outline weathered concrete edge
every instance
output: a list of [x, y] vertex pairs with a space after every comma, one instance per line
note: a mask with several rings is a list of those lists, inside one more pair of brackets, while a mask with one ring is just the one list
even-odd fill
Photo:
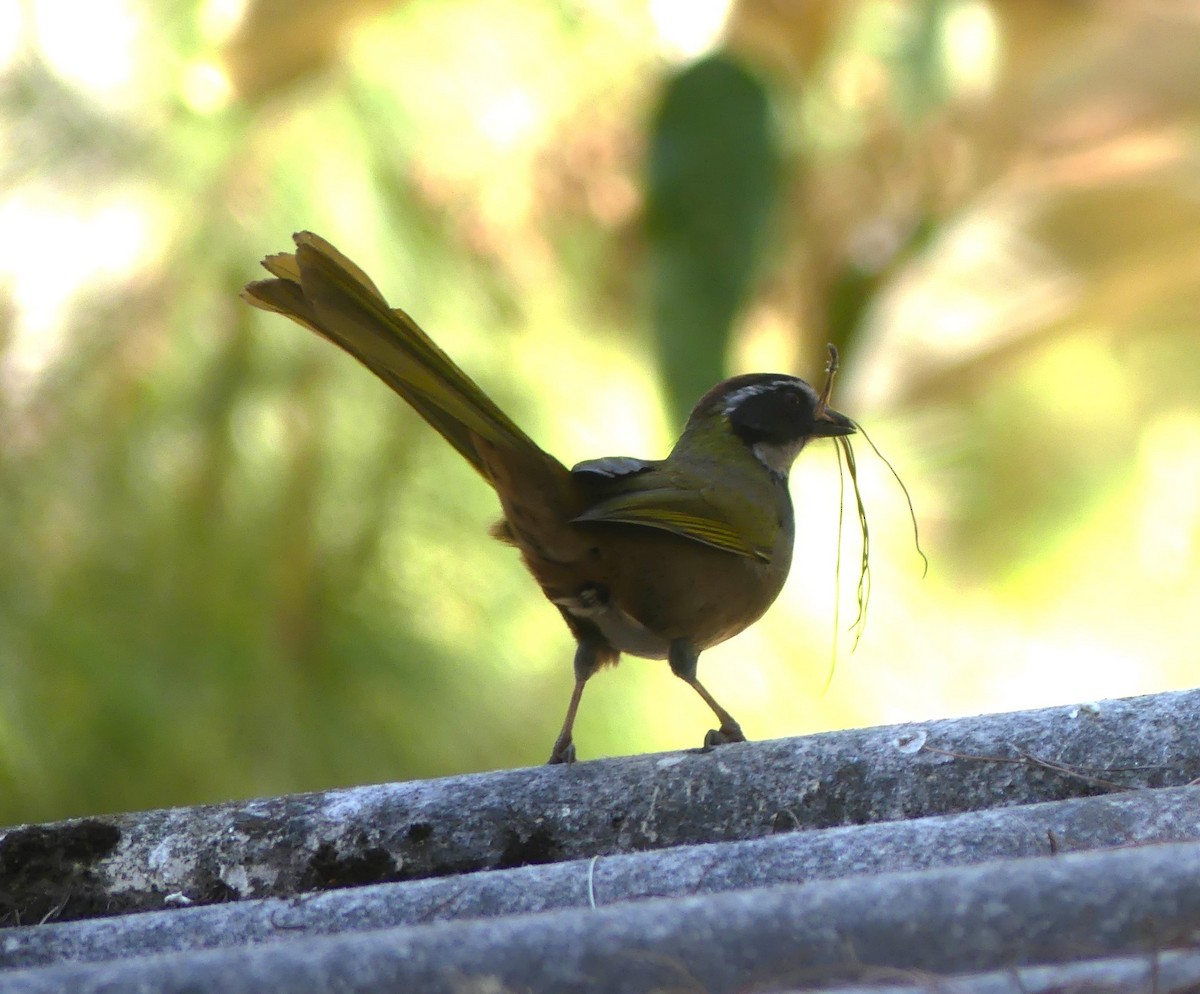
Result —
[[[951, 977], [912, 976], [907, 982], [870, 983], [873, 971], [866, 971], [863, 983], [850, 986], [820, 987], [824, 994], [973, 994], [1115, 994], [1122, 991], [1132, 994], [1194, 994], [1200, 987], [1200, 951], [1148, 952], [1142, 955], [1103, 958], [1051, 966], [1013, 968], [976, 974], [962, 974]], [[776, 994], [812, 994], [812, 988], [796, 987]], [[885, 971], [884, 977], [874, 974], [876, 980], [899, 980], [895, 971]]]
[[681, 977], [701, 978], [707, 994], [726, 994], [773, 975], [787, 978], [802, 970], [808, 985], [845, 979], [847, 968], [874, 967], [956, 974], [1194, 947], [1200, 914], [1200, 843], [1166, 843], [1146, 847], [1004, 861], [972, 867], [888, 874], [697, 897], [653, 900], [592, 911], [575, 910], [286, 941], [230, 949], [159, 955], [108, 963], [11, 971], [0, 976], [0, 991], [23, 994], [68, 990], [82, 994], [114, 990], [238, 994], [263, 990], [364, 992], [421, 991], [425, 994], [460, 994], [474, 983], [538, 994], [639, 994], [680, 982]]
[[821, 734], [803, 738], [725, 746], [713, 751], [654, 755], [356, 788], [204, 807], [172, 809], [9, 829], [0, 838], [0, 922], [17, 923], [165, 907], [177, 900], [206, 903], [452, 874], [703, 842], [755, 838], [781, 831], [870, 823], [984, 808], [1106, 793], [1118, 787], [1183, 785], [1200, 776], [1200, 691], [1185, 691], [1102, 703]]
[[1001, 809], [782, 835], [732, 843], [706, 844], [509, 870], [316, 893], [301, 900], [270, 899], [0, 930], [0, 968], [12, 969], [72, 961], [99, 961], [159, 952], [214, 948], [357, 930], [388, 928], [465, 918], [522, 914], [668, 896], [687, 896], [875, 873], [977, 864], [986, 861], [1171, 841], [1200, 841], [1200, 792], [1193, 788], [1167, 788]]

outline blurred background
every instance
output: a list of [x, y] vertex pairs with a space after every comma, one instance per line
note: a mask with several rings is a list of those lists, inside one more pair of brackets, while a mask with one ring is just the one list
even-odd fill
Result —
[[[262, 254], [289, 249], [292, 230], [313, 228], [353, 258], [549, 450], [568, 463], [604, 454], [663, 455], [699, 392], [732, 372], [774, 369], [820, 379], [827, 340], [844, 354], [834, 403], [863, 424], [909, 486], [931, 568], [923, 579], [903, 494], [861, 438], [856, 444], [871, 532], [872, 599], [865, 635], [851, 653], [860, 536], [830, 443], [807, 449], [792, 478], [800, 523], [792, 581], [762, 623], [701, 659], [701, 678], [755, 738], [1144, 693], [1197, 684], [1200, 528], [1200, 3], [674, 0], [0, 0], [0, 824], [539, 763], [547, 756], [571, 687], [572, 638], [510, 551], [486, 537], [496, 500], [462, 460], [366, 371], [314, 335], [238, 301]], [[581, 758], [698, 746], [712, 715], [663, 663], [629, 659], [589, 684], [576, 734]], [[835, 584], [840, 501], [845, 505], [839, 593]]]

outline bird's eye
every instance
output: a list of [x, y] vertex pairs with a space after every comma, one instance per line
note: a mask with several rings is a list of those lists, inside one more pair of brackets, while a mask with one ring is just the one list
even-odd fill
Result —
[[801, 400], [798, 394], [793, 391], [787, 391], [785, 394], [785, 403], [791, 407], [796, 407], [800, 406]]

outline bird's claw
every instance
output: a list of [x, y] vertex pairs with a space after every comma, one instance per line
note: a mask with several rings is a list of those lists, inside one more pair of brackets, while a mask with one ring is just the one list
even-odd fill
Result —
[[737, 742], [746, 742], [746, 738], [740, 727], [736, 722], [721, 725], [720, 729], [711, 729], [705, 734], [704, 745], [706, 749], [721, 745]]
[[556, 742], [551, 754], [546, 765], [573, 764], [576, 760], [576, 753], [574, 744], [572, 740], [568, 740], [565, 742]]

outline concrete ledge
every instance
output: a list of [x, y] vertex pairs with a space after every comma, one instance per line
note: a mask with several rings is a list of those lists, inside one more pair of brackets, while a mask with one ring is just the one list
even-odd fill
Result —
[[688, 990], [710, 994], [888, 983], [899, 990], [1055, 991], [1152, 980], [1151, 993], [1195, 988], [1200, 961], [1200, 792], [1190, 785], [1200, 777], [1200, 691], [1136, 699], [723, 747], [714, 751], [639, 757], [194, 808], [119, 815], [10, 829], [0, 833], [0, 916], [15, 927], [0, 928], [0, 992], [48, 992], [422, 991], [484, 994]]
[[1188, 691], [1079, 707], [1067, 707], [726, 746], [714, 751], [644, 756], [361, 788], [198, 808], [165, 810], [10, 829], [0, 835], [0, 923], [19, 924], [242, 899], [508, 868], [705, 842], [745, 840], [783, 832], [877, 822], [1102, 794], [1125, 788], [1184, 785], [1200, 777], [1200, 691]]
[[1001, 861], [963, 868], [896, 873], [685, 898], [654, 899], [593, 910], [575, 910], [282, 940], [255, 946], [148, 956], [119, 961], [11, 971], [0, 976], [0, 990], [15, 993], [139, 991], [239, 994], [267, 990], [305, 992], [460, 994], [464, 991], [565, 992], [620, 994], [685, 987], [715, 994], [745, 990], [749, 984], [816, 986], [879, 970], [925, 971], [945, 975], [1127, 955], [1153, 956], [1173, 947], [1194, 947], [1200, 922], [1200, 843], [1168, 843], [1113, 851]]
[[482, 873], [316, 893], [293, 899], [270, 899], [0, 930], [0, 968], [26, 967], [73, 961], [100, 961], [156, 953], [262, 943], [282, 939], [477, 918], [594, 907], [654, 897], [681, 897], [886, 872], [969, 865], [994, 860], [1173, 841], [1200, 841], [1200, 792], [1193, 788], [1172, 788], [863, 826], [784, 834], [740, 842], [711, 844]]
[[950, 983], [912, 971], [864, 970], [862, 983], [851, 986], [821, 987], [830, 994], [995, 994], [1174, 994], [1194, 994], [1200, 987], [1200, 952], [1188, 951], [1105, 958], [1051, 967], [1025, 967], [954, 977]]

